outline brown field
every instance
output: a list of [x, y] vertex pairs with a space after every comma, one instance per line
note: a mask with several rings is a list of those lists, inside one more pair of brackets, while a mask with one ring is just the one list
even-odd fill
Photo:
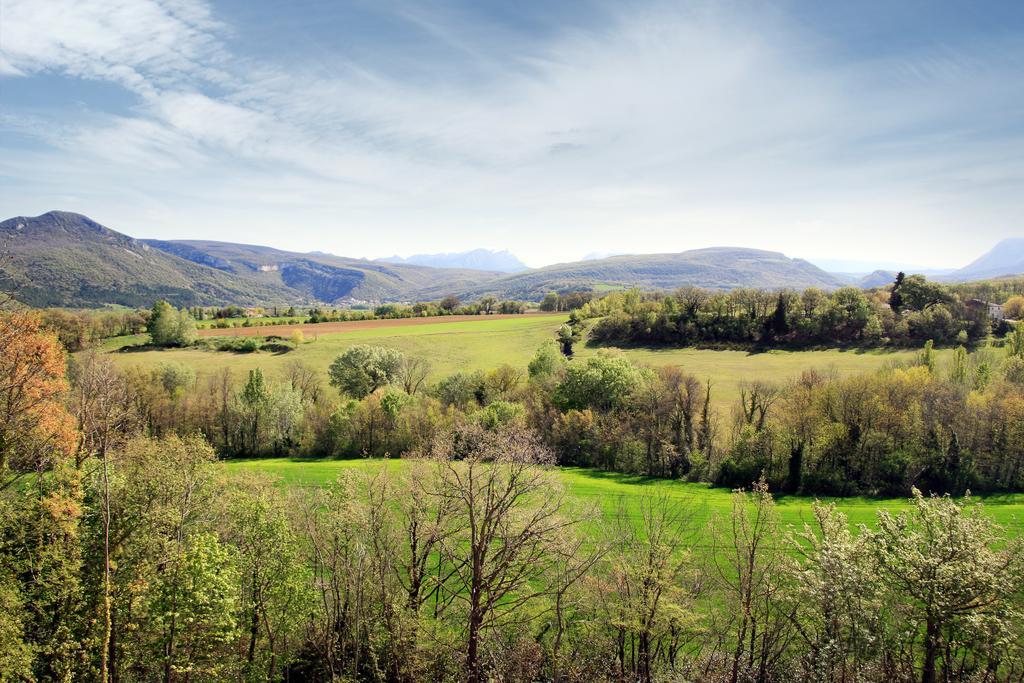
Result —
[[237, 336], [268, 336], [273, 335], [286, 336], [298, 328], [308, 335], [351, 332], [363, 330], [445, 323], [455, 323], [479, 321], [489, 321], [518, 318], [566, 317], [566, 313], [547, 313], [535, 312], [522, 314], [458, 315], [354, 321], [328, 322], [323, 323], [290, 325], [285, 324], [261, 326], [200, 329], [198, 335], [204, 337]]

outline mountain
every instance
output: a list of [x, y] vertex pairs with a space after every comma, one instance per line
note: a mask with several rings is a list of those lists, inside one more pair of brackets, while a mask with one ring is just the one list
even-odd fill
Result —
[[842, 281], [804, 260], [789, 258], [780, 253], [752, 249], [720, 247], [669, 254], [630, 255], [556, 265], [502, 277], [463, 291], [464, 296], [472, 298], [489, 293], [504, 298], [539, 300], [546, 292], [593, 288], [598, 289], [629, 287], [668, 289], [689, 285], [722, 290], [740, 287], [783, 288], [802, 288], [812, 286], [831, 289], [842, 286]]
[[513, 273], [528, 270], [527, 266], [514, 255], [507, 250], [497, 251], [482, 249], [477, 249], [469, 251], [454, 253], [419, 254], [404, 258], [396, 255], [391, 257], [376, 259], [381, 262], [427, 266], [437, 268], [447, 268], [466, 269], [508, 273]]
[[887, 270], [877, 270], [860, 278], [856, 284], [863, 289], [872, 289], [894, 284], [898, 272]]
[[998, 243], [994, 248], [971, 263], [947, 276], [943, 279], [962, 281], [984, 279], [1010, 275], [1024, 274], [1024, 237], [1005, 239]]
[[297, 291], [282, 291], [252, 279], [242, 278], [169, 254], [101, 225], [82, 215], [60, 211], [53, 211], [36, 217], [16, 217], [0, 223], [0, 255], [0, 285], [0, 289], [13, 293], [18, 300], [28, 305], [83, 307], [117, 304], [135, 307], [151, 305], [156, 299], [165, 298], [179, 305], [299, 301], [303, 295]]
[[238, 304], [244, 305], [397, 300], [415, 300], [422, 289], [436, 287], [449, 293], [476, 286], [500, 274], [466, 270], [450, 270], [408, 265], [381, 264], [323, 254], [301, 254], [257, 246], [201, 241], [138, 240], [101, 225], [80, 214], [54, 211], [35, 217], [16, 217], [0, 223], [0, 267], [0, 290], [12, 292], [23, 303], [38, 306], [90, 307], [111, 304], [146, 307], [162, 297], [178, 306]]
[[188, 240], [163, 241], [143, 240], [149, 245], [187, 260], [260, 281], [269, 286], [288, 288], [318, 301], [333, 303], [395, 301], [415, 301], [423, 289], [435, 289], [448, 294], [481, 285], [500, 276], [497, 272], [468, 269], [440, 268], [408, 264], [395, 264], [336, 256], [322, 252], [298, 253], [261, 246], [212, 241]]

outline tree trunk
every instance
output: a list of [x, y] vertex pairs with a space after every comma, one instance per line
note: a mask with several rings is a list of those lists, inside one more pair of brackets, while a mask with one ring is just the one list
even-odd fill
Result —
[[938, 626], [930, 616], [927, 621], [925, 643], [925, 652], [922, 670], [922, 683], [936, 683], [937, 678], [936, 673], [936, 663], [939, 647]]
[[109, 652], [111, 641], [111, 603], [110, 580], [110, 501], [108, 460], [105, 450], [102, 456], [103, 462], [103, 522], [104, 544], [104, 634], [101, 649], [101, 674], [100, 679], [102, 683], [107, 683], [109, 667]]

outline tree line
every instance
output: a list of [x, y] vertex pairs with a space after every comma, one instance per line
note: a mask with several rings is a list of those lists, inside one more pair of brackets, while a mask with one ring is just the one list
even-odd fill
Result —
[[[257, 368], [241, 379], [228, 368], [200, 376], [186, 366], [169, 361], [153, 367], [117, 370], [147, 436], [201, 433], [221, 456], [304, 455], [340, 457], [402, 455], [412, 452], [442, 432], [471, 424], [487, 429], [529, 425], [554, 453], [558, 464], [740, 487], [764, 477], [775, 491], [823, 495], [907, 495], [913, 486], [927, 492], [1024, 491], [1024, 325], [1001, 342], [969, 352], [957, 346], [941, 364], [930, 341], [911, 362], [891, 363], [881, 371], [847, 377], [811, 369], [785, 382], [743, 381], [735, 396], [721, 396], [721, 389], [679, 367], [652, 368], [636, 364], [620, 352], [604, 350], [584, 359], [567, 358], [564, 327], [558, 338], [540, 346], [526, 369], [503, 364], [489, 371], [463, 371], [437, 378], [426, 360], [385, 347], [357, 345], [342, 352], [327, 369], [292, 360], [274, 377]], [[75, 384], [96, 366], [110, 363], [102, 354], [86, 353], [72, 359], [70, 376]]]
[[[764, 479], [734, 493], [729, 508], [711, 517], [695, 502], [653, 485], [643, 498], [586, 502], [567, 493], [553, 465], [559, 457], [536, 431], [517, 424], [462, 423], [439, 430], [401, 461], [353, 468], [320, 488], [293, 487], [219, 464], [208, 442], [199, 434], [149, 436], [130, 384], [104, 356], [93, 355], [67, 378], [64, 351], [31, 313], [0, 314], [0, 649], [0, 680], [198, 681], [210, 680], [409, 681], [739, 681], [952, 680], [1014, 681], [1024, 677], [1022, 548], [973, 501], [913, 493], [908, 505], [855, 530], [835, 507], [819, 504], [804, 528], [785, 527]], [[373, 397], [401, 358], [363, 348], [363, 363], [338, 362], [330, 374], [335, 385]], [[557, 390], [558, 402], [573, 403], [586, 395], [580, 380]], [[537, 355], [533, 369], [550, 368], [559, 356]], [[260, 394], [253, 378], [242, 393]]]
[[[742, 288], [720, 293], [687, 286], [670, 295], [634, 291], [614, 292], [581, 305], [575, 313], [582, 319], [597, 318], [589, 333], [595, 343], [653, 345], [731, 344], [773, 346], [847, 345], [919, 345], [930, 339], [937, 344], [972, 344], [994, 332], [1001, 336], [1010, 330], [1006, 322], [991, 319], [986, 303], [968, 296], [981, 291], [964, 286], [954, 289], [917, 275], [904, 276], [901, 272], [892, 287], [868, 291], [846, 286], [830, 293], [819, 289], [775, 291]], [[1010, 301], [1011, 315], [1020, 307], [1015, 299]]]

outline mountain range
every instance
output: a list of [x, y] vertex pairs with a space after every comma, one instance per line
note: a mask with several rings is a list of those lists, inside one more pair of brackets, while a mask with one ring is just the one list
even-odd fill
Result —
[[[346, 304], [435, 300], [452, 293], [467, 301], [484, 295], [537, 301], [550, 291], [636, 287], [666, 289], [689, 285], [722, 290], [739, 287], [832, 289], [850, 283], [850, 278], [828, 272], [805, 260], [790, 258], [777, 252], [731, 247], [720, 247], [665, 254], [623, 255], [510, 272], [523, 264], [507, 252], [475, 251], [372, 261], [338, 256], [321, 252], [298, 253], [261, 246], [212, 241], [135, 239], [72, 212], [52, 211], [41, 216], [12, 218], [0, 223], [0, 288], [29, 305], [83, 307], [108, 305], [147, 306], [161, 297], [177, 305]], [[1024, 272], [1024, 239], [1006, 240], [973, 263], [946, 277], [965, 280]], [[859, 280], [861, 286], [882, 286], [895, 275], [882, 269]]]
[[454, 253], [419, 254], [407, 257], [395, 256], [377, 259], [381, 262], [417, 265], [439, 268], [450, 268], [469, 269], [508, 273], [514, 273], [530, 269], [513, 254], [506, 250], [498, 251], [483, 249], [475, 249], [470, 251]]

